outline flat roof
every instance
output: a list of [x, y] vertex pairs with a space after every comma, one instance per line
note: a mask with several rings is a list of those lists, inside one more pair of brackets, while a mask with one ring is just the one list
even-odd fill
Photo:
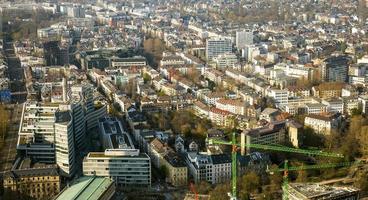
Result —
[[73, 200], [98, 200], [109, 188], [113, 183], [113, 182], [114, 181], [109, 178], [103, 177], [86, 176], [79, 178], [72, 183], [71, 186], [67, 187], [57, 196], [56, 200], [66, 200], [64, 199]]

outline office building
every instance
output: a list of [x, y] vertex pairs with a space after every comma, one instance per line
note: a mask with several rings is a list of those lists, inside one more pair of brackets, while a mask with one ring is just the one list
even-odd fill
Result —
[[333, 56], [326, 59], [325, 59], [320, 68], [322, 79], [323, 80], [327, 82], [347, 82], [348, 80], [349, 64], [351, 60], [351, 58], [347, 56]]
[[140, 150], [135, 148], [129, 135], [123, 129], [121, 122], [116, 118], [111, 118], [108, 117], [99, 119], [100, 139], [105, 150], [104, 152], [91, 152], [83, 159], [83, 174], [87, 176], [97, 175], [96, 176], [110, 177], [114, 180], [118, 186], [131, 187], [149, 187], [151, 184], [151, 163], [148, 155], [140, 152]]
[[239, 49], [243, 49], [248, 45], [252, 45], [253, 43], [253, 32], [250, 30], [243, 30], [241, 31], [237, 31], [236, 34], [236, 47], [239, 51]]
[[[43, 163], [55, 163], [60, 167], [60, 171], [62, 175], [71, 177], [77, 173], [78, 167], [81, 163], [81, 159], [86, 149], [86, 124], [90, 124], [89, 128], [94, 127], [91, 124], [97, 118], [103, 117], [106, 113], [106, 106], [96, 109], [93, 104], [93, 90], [91, 85], [87, 84], [73, 85], [68, 92], [66, 86], [62, 89], [60, 102], [55, 103], [47, 101], [42, 102], [28, 101], [23, 106], [23, 111], [18, 135], [17, 148], [21, 153], [35, 161]], [[45, 97], [45, 100], [49, 99]]]
[[208, 61], [209, 61], [218, 56], [222, 54], [229, 53], [233, 52], [232, 51], [232, 45], [231, 40], [223, 38], [211, 38], [206, 40], [206, 57]]

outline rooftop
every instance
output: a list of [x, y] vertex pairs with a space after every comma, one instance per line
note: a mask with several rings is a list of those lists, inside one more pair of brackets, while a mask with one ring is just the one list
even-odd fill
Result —
[[97, 200], [113, 185], [113, 181], [109, 178], [101, 177], [81, 177], [73, 182], [70, 186], [65, 188], [56, 198], [56, 200], [62, 200], [66, 199], [71, 200]]
[[327, 199], [325, 200], [332, 199], [348, 199], [347, 197], [357, 196], [359, 190], [355, 188], [351, 187], [346, 187], [330, 186], [317, 184], [309, 183], [292, 183], [288, 185], [291, 190], [289, 192], [294, 195], [295, 195], [302, 198], [300, 199]]

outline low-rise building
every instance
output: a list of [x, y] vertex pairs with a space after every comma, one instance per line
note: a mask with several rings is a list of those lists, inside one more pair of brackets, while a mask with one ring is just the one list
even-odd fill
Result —
[[212, 184], [216, 184], [225, 182], [230, 180], [231, 176], [231, 160], [230, 156], [226, 154], [210, 155], [203, 153], [191, 152], [187, 154], [187, 160], [186, 160], [189, 170], [190, 175], [194, 178], [195, 183], [199, 183], [201, 181], [206, 181]]
[[115, 193], [115, 185], [113, 180], [109, 178], [103, 177], [89, 176], [85, 176], [79, 178], [75, 180], [61, 191], [61, 193], [56, 196], [55, 200], [93, 200], [91, 199], [98, 200], [108, 200], [112, 199]]
[[50, 165], [46, 164], [36, 163], [32, 163], [31, 159], [28, 158], [21, 161], [20, 165], [15, 167], [11, 171], [5, 172], [3, 179], [4, 193], [7, 196], [12, 196], [15, 198], [28, 197], [36, 199], [52, 199], [55, 195], [59, 193], [61, 189], [61, 177], [57, 165], [53, 164]]
[[[287, 131], [286, 122], [284, 121], [280, 121], [278, 122], [274, 122], [267, 125], [263, 127], [254, 129], [246, 130], [241, 133], [245, 135], [247, 144], [257, 144], [270, 145], [283, 143], [286, 139]], [[250, 148], [248, 147], [246, 152], [250, 152]]]
[[316, 183], [288, 183], [288, 189], [286, 194], [289, 200], [315, 200], [319, 199], [330, 200], [359, 200], [359, 190], [356, 188], [348, 186], [332, 186], [324, 185]]
[[316, 133], [325, 135], [329, 135], [331, 134], [333, 130], [335, 130], [340, 127], [341, 121], [341, 115], [339, 114], [321, 115], [311, 114], [306, 117], [304, 122], [305, 126], [311, 127]]

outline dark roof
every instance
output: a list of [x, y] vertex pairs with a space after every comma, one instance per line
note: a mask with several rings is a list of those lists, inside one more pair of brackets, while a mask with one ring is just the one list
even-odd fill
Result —
[[174, 167], [186, 167], [186, 164], [180, 155], [178, 154], [173, 151], [169, 151], [168, 154], [167, 154], [164, 156], [165, 160], [169, 163]]
[[231, 159], [230, 155], [226, 154], [220, 154], [216, 155], [210, 155], [210, 157], [212, 161], [213, 164], [218, 164], [231, 163]]
[[52, 165], [41, 168], [35, 168], [21, 169], [13, 170], [6, 172], [5, 171], [4, 177], [20, 178], [23, 177], [42, 176], [59, 176], [59, 171], [57, 166], [55, 165]]

